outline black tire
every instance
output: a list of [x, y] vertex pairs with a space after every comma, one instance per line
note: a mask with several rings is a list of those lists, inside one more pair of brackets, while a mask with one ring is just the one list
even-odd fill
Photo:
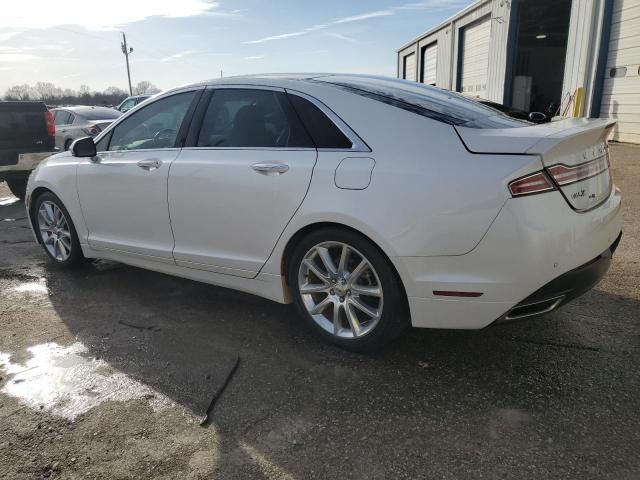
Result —
[[64, 144], [64, 150], [67, 151], [69, 150], [71, 145], [73, 142], [73, 140], [71, 139], [67, 139]]
[[[365, 237], [353, 231], [336, 227], [327, 227], [312, 232], [302, 239], [294, 248], [288, 263], [287, 281], [297, 309], [310, 327], [326, 340], [348, 350], [359, 352], [372, 352], [378, 350], [401, 335], [410, 324], [407, 298], [400, 280], [393, 266], [384, 253], [371, 241]], [[307, 310], [299, 290], [298, 274], [305, 256], [313, 247], [324, 242], [338, 242], [348, 245], [366, 258], [376, 271], [381, 286], [384, 299], [382, 314], [378, 322], [372, 330], [360, 337], [352, 338], [343, 338], [330, 333], [318, 324]]]
[[[86, 263], [86, 259], [83, 254], [74, 224], [68, 211], [60, 199], [51, 192], [44, 192], [35, 199], [32, 213], [34, 228], [38, 239], [50, 261], [63, 268], [73, 268], [78, 267]], [[71, 237], [71, 247], [69, 255], [65, 260], [61, 260], [54, 257], [45, 246], [38, 224], [38, 213], [42, 204], [47, 201], [56, 205], [62, 213], [68, 226]]]
[[12, 193], [15, 196], [21, 200], [24, 200], [26, 196], [27, 179], [12, 179], [6, 181], [9, 189]]

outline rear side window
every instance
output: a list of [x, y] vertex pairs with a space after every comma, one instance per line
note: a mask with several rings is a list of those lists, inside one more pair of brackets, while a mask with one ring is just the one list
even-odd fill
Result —
[[197, 142], [197, 147], [260, 148], [313, 148], [314, 145], [295, 114], [284, 93], [259, 89], [216, 89], [211, 98], [203, 119]]
[[56, 111], [55, 114], [55, 124], [58, 125], [65, 125], [70, 123], [69, 120], [71, 116], [72, 115], [68, 112], [64, 111]]
[[310, 135], [317, 148], [352, 149], [352, 143], [332, 121], [316, 106], [311, 102], [306, 99], [294, 94], [289, 94], [289, 98], [294, 108]]

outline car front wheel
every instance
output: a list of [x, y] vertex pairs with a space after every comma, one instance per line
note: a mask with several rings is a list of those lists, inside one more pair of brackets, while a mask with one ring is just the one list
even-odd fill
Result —
[[313, 232], [302, 240], [294, 250], [288, 276], [288, 281], [298, 309], [316, 331], [330, 341], [342, 347], [356, 351], [369, 351], [378, 349], [402, 333], [408, 325], [408, 312], [405, 294], [396, 273], [386, 256], [369, 240], [354, 232], [337, 228], [328, 228]]
[[64, 267], [76, 267], [85, 261], [80, 245], [77, 234], [68, 212], [58, 197], [50, 192], [46, 192], [37, 197], [34, 207], [34, 226], [39, 240], [49, 258], [55, 263]]

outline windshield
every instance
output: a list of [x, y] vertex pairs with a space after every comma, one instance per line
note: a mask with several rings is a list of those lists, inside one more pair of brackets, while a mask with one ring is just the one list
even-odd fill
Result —
[[117, 118], [121, 115], [121, 112], [114, 110], [108, 109], [103, 110], [95, 110], [84, 112], [79, 112], [84, 118], [90, 121], [94, 121], [113, 120]]
[[358, 94], [366, 96], [421, 115], [454, 125], [462, 125], [474, 128], [509, 128], [527, 126], [526, 122], [511, 118], [496, 109], [489, 107], [463, 95], [435, 87], [408, 81], [392, 79], [383, 77], [334, 75], [325, 77], [316, 77], [314, 80], [323, 82], [346, 88]]

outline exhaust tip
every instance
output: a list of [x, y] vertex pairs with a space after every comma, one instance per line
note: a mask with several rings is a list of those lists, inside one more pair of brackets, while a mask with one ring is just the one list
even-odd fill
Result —
[[566, 295], [561, 295], [559, 296], [535, 302], [517, 306], [510, 310], [504, 318], [504, 320], [514, 320], [541, 315], [552, 311], [559, 307]]

